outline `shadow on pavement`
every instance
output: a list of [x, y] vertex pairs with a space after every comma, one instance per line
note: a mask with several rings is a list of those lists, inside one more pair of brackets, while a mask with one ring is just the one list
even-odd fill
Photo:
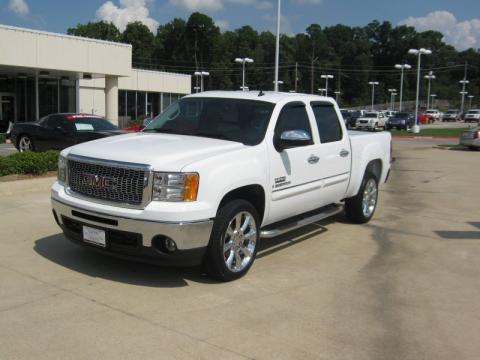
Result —
[[[467, 230], [465, 231], [435, 231], [436, 234], [441, 237], [445, 239], [466, 240], [480, 240], [480, 231]], [[467, 222], [470, 226], [475, 227], [480, 230], [480, 222]]]
[[163, 287], [170, 288], [188, 286], [187, 280], [202, 283], [217, 283], [204, 275], [199, 267], [183, 268], [171, 268], [120, 259], [100, 254], [72, 243], [64, 237], [62, 233], [50, 236], [40, 239], [35, 242], [34, 249], [38, 254], [51, 261], [59, 265], [74, 271], [90, 276], [134, 285], [154, 287]]
[[[214, 284], [222, 284], [219, 282], [211, 279], [203, 272], [201, 267], [166, 267], [121, 259], [101, 254], [75, 244], [66, 239], [63, 234], [59, 233], [35, 241], [34, 251], [45, 258], [59, 265], [74, 271], [90, 276], [134, 285], [154, 287], [165, 287], [170, 288], [188, 286], [187, 280], [199, 283]], [[330, 223], [344, 221], [343, 216], [336, 216], [271, 239], [262, 239], [260, 243], [257, 258], [261, 258], [272, 254], [304, 241], [311, 239], [315, 236], [328, 231], [324, 226]]]

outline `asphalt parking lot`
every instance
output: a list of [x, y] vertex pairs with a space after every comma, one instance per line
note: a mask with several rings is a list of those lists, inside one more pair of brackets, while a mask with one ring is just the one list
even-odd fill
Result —
[[478, 180], [480, 176], [480, 152], [436, 149], [432, 140], [394, 140], [395, 163], [389, 182], [381, 190], [379, 207], [373, 220], [365, 226], [346, 224], [341, 216], [276, 239], [264, 241], [254, 266], [245, 278], [232, 283], [214, 283], [195, 269], [167, 269], [109, 258], [87, 251], [64, 240], [52, 218], [49, 201], [51, 178], [0, 183], [0, 359], [117, 359], [121, 358], [270, 359], [478, 359], [480, 354], [480, 214]]

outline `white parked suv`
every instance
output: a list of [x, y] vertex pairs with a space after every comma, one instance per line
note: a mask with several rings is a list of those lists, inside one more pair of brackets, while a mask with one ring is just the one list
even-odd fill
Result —
[[385, 129], [386, 127], [387, 118], [383, 112], [379, 111], [368, 111], [361, 117], [357, 120], [356, 127], [359, 130], [366, 129], [371, 131], [375, 131], [377, 129]]
[[312, 95], [268, 92], [238, 92], [216, 91], [186, 96], [168, 108], [148, 125], [143, 132], [127, 134], [77, 145], [62, 151], [59, 160], [58, 181], [53, 185], [51, 194], [54, 217], [68, 239], [106, 254], [144, 261], [174, 265], [192, 265], [203, 264], [210, 275], [225, 281], [238, 278], [246, 273], [254, 261], [261, 238], [270, 238], [338, 213], [344, 209], [348, 219], [356, 223], [365, 223], [371, 219], [377, 205], [378, 188], [388, 177], [391, 159], [391, 137], [389, 133], [372, 134], [347, 131], [334, 99]]
[[471, 109], [465, 113], [464, 120], [466, 122], [479, 122], [480, 124], [480, 109]]

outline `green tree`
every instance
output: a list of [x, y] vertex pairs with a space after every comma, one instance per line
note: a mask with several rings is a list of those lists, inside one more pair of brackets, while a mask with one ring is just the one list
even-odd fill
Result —
[[153, 34], [146, 25], [137, 21], [128, 24], [120, 39], [124, 42], [132, 45], [132, 61], [135, 67], [143, 67], [154, 68], [155, 64], [153, 60], [153, 56], [155, 47], [155, 38]]
[[109, 23], [102, 21], [97, 22], [89, 22], [86, 24], [79, 24], [75, 27], [67, 29], [67, 34], [77, 36], [92, 38], [117, 42], [120, 41], [121, 33], [113, 23]]

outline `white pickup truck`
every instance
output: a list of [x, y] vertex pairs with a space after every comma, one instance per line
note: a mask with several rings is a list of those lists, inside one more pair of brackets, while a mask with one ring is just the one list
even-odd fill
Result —
[[389, 133], [348, 132], [334, 99], [312, 95], [268, 92], [239, 92], [215, 91], [186, 96], [168, 108], [148, 125], [143, 131], [94, 141], [67, 148], [60, 154], [58, 176], [51, 193], [54, 218], [68, 239], [107, 254], [144, 261], [174, 265], [203, 265], [211, 276], [227, 281], [239, 278], [247, 272], [255, 259], [260, 239], [273, 237], [343, 211], [351, 222], [366, 223], [373, 215], [377, 204], [378, 186], [387, 180], [391, 161], [391, 137]]

